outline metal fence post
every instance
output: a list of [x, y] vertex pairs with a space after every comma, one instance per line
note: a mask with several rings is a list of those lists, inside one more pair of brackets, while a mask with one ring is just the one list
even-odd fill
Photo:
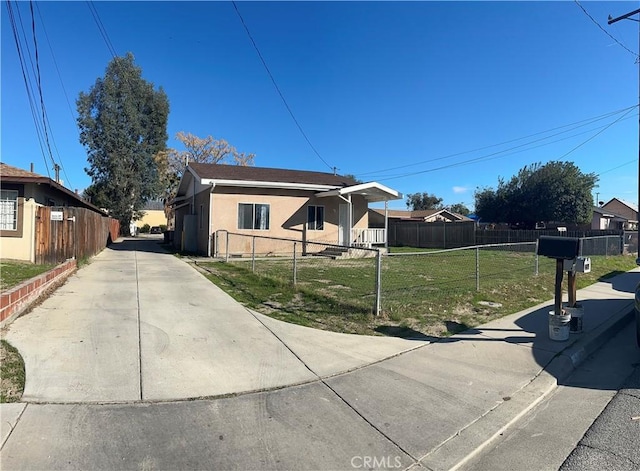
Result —
[[229, 233], [230, 232], [226, 231], [226, 238], [225, 257], [225, 262], [228, 262], [229, 256]]
[[376, 291], [375, 301], [374, 312], [377, 317], [381, 311], [381, 284], [382, 252], [378, 248], [376, 256], [376, 274], [375, 293]]
[[255, 273], [255, 236], [252, 236], [252, 272]]
[[535, 272], [535, 276], [538, 276], [539, 274], [539, 262], [538, 249], [539, 239], [536, 240], [535, 253], [535, 269], [534, 267]]
[[476, 255], [475, 259], [476, 263], [476, 291], [480, 291], [480, 275], [479, 254], [480, 252], [479, 247], [476, 247]]
[[295, 286], [297, 282], [297, 253], [296, 255], [297, 247], [297, 242], [294, 242], [293, 247], [293, 285]]

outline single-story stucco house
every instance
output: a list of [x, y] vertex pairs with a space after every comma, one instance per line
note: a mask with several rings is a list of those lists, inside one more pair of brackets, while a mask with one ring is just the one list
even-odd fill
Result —
[[106, 217], [107, 213], [81, 198], [78, 194], [66, 188], [61, 184], [50, 178], [0, 162], [0, 257], [17, 260], [35, 261], [36, 247], [36, 227], [37, 209], [42, 206], [59, 207], [74, 207], [85, 208]]
[[181, 179], [176, 197], [172, 203], [175, 214], [174, 246], [185, 250], [211, 256], [214, 250], [215, 232], [223, 230], [237, 234], [273, 237], [275, 247], [277, 238], [319, 242], [346, 246], [385, 243], [383, 229], [369, 229], [368, 206], [370, 202], [383, 202], [402, 198], [402, 194], [377, 182], [359, 183], [350, 178], [329, 173], [258, 167], [215, 164], [190, 163], [187, 167]]

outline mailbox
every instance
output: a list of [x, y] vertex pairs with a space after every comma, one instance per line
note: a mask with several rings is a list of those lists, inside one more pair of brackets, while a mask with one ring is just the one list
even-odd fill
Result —
[[546, 256], [546, 257], [564, 260], [571, 260], [575, 259], [580, 255], [581, 249], [581, 239], [577, 238], [557, 236], [540, 236], [538, 244], [538, 255]]
[[591, 258], [579, 257], [572, 260], [563, 260], [563, 266], [564, 270], [570, 272], [589, 273], [591, 270]]

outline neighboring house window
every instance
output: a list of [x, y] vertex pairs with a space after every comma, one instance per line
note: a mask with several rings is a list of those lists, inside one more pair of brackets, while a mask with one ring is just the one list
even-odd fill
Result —
[[252, 204], [240, 203], [238, 206], [238, 229], [269, 230], [270, 204]]
[[307, 226], [308, 230], [324, 230], [324, 206], [308, 206], [308, 211]]
[[0, 190], [0, 230], [5, 230], [16, 231], [18, 222], [18, 191], [12, 190]]

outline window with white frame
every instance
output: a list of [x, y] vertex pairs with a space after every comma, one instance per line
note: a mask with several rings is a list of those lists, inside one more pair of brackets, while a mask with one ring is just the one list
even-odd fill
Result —
[[270, 204], [246, 203], [239, 203], [238, 208], [238, 229], [261, 230], [269, 230], [270, 210]]
[[14, 190], [0, 190], [0, 230], [16, 231], [18, 223], [18, 191]]
[[315, 230], [319, 231], [324, 229], [324, 206], [317, 206], [310, 205], [308, 208], [307, 226], [308, 230]]

